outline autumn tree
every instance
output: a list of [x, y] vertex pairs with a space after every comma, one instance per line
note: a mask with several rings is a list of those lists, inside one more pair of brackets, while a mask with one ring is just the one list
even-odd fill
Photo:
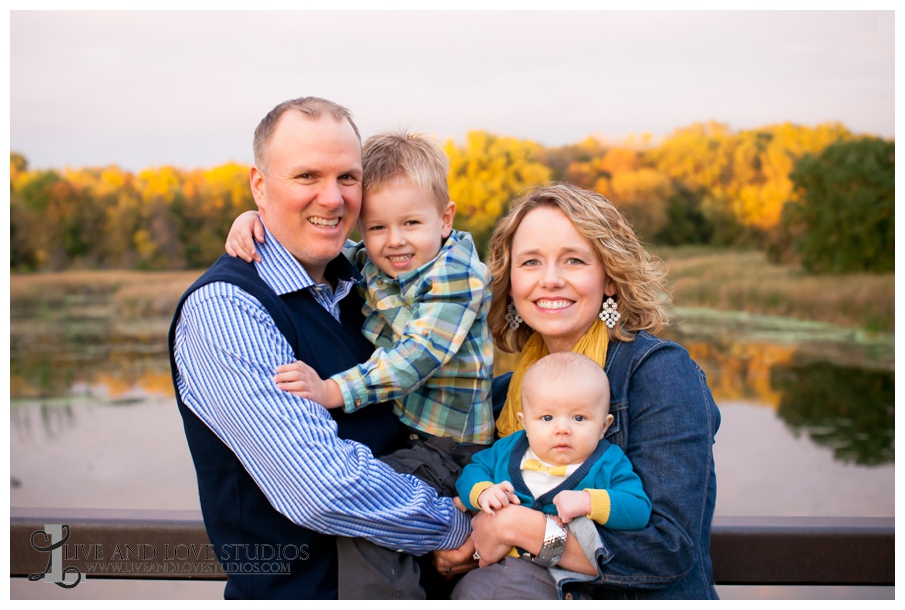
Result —
[[536, 160], [540, 146], [532, 142], [509, 137], [498, 136], [481, 131], [475, 131], [468, 134], [464, 145], [458, 146], [452, 141], [447, 142], [445, 149], [450, 161], [449, 183], [450, 197], [457, 204], [456, 223], [457, 228], [471, 232], [480, 253], [486, 252], [489, 237], [498, 219], [505, 213], [512, 199], [527, 187], [549, 181], [551, 177], [550, 169]]

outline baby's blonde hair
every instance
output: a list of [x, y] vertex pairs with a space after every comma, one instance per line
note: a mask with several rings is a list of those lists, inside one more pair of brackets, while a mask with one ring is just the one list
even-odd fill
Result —
[[522, 382], [522, 411], [525, 407], [525, 396], [530, 395], [535, 384], [540, 384], [556, 382], [561, 380], [565, 382], [575, 379], [588, 379], [600, 387], [601, 401], [605, 408], [605, 412], [609, 412], [610, 390], [607, 375], [599, 365], [587, 356], [574, 352], [557, 352], [543, 357], [531, 366], [526, 373]]

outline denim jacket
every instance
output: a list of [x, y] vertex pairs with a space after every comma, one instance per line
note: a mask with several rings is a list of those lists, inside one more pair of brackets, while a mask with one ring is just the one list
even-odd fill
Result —
[[[555, 573], [562, 596], [581, 596], [608, 599], [716, 599], [709, 553], [711, 524], [716, 498], [716, 486], [712, 445], [720, 423], [720, 416], [702, 371], [681, 346], [641, 331], [632, 342], [612, 342], [608, 350], [606, 370], [611, 386], [611, 412], [615, 419], [604, 438], [623, 449], [643, 483], [644, 489], [652, 503], [652, 513], [647, 528], [634, 531], [619, 531], [597, 526], [598, 539], [588, 544], [586, 537], [578, 536], [586, 555], [595, 557], [599, 572], [597, 579], [583, 580], [574, 573]], [[510, 380], [506, 377], [494, 381], [494, 404], [501, 405]]]

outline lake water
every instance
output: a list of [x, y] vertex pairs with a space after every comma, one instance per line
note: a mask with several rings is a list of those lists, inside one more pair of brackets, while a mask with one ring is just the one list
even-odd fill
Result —
[[[894, 516], [894, 343], [891, 336], [875, 337], [827, 325], [761, 316], [677, 308], [676, 325], [661, 335], [684, 345], [704, 369], [723, 417], [714, 449], [718, 482], [717, 516]], [[14, 507], [199, 509], [196, 481], [170, 381], [165, 342], [168, 320], [111, 320], [102, 304], [88, 301], [63, 312], [15, 311], [11, 313], [10, 503]], [[222, 585], [206, 583], [195, 589], [203, 597], [222, 593]], [[13, 597], [27, 597], [26, 582], [13, 579]], [[174, 598], [197, 595], [178, 587], [169, 591]], [[511, 360], [500, 358], [497, 370], [511, 366]], [[131, 591], [146, 591], [145, 585], [130, 584]], [[734, 587], [720, 590], [730, 597]]]

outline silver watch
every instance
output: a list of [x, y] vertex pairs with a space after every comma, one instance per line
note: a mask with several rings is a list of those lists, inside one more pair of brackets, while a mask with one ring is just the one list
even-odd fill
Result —
[[545, 515], [546, 519], [546, 523], [544, 539], [542, 546], [538, 555], [534, 557], [533, 562], [541, 567], [548, 568], [556, 566], [562, 558], [565, 548], [567, 536], [567, 531], [561, 526], [550, 515]]

